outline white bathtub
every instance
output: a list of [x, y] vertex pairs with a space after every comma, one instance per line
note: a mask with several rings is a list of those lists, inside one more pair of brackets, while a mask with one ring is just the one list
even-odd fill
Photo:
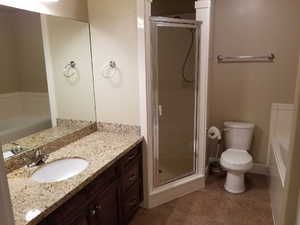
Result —
[[292, 124], [293, 119], [293, 115], [295, 111], [294, 106], [290, 104], [272, 104], [271, 117], [270, 129], [269, 148], [269, 158], [270, 180], [270, 194], [272, 211], [275, 225], [281, 225], [282, 220], [281, 216], [283, 196], [283, 191], [284, 189], [288, 157]]
[[51, 120], [50, 116], [21, 116], [17, 117], [5, 120], [0, 120], [0, 143], [4, 144], [34, 133], [51, 127]]
[[0, 143], [3, 144], [12, 141], [39, 131], [51, 127], [50, 111], [48, 93], [19, 92], [0, 94]]

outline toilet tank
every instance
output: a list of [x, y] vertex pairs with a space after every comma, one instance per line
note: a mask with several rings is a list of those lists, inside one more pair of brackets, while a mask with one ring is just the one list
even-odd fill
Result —
[[224, 122], [224, 127], [225, 145], [226, 149], [232, 148], [237, 149], [249, 150], [250, 149], [255, 125], [251, 123], [239, 122]]

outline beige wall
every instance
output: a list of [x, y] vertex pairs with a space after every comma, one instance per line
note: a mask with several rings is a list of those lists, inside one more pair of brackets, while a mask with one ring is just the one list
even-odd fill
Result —
[[0, 75], [0, 93], [4, 93], [15, 92], [19, 90], [19, 81], [16, 70], [15, 62], [16, 54], [15, 37], [13, 27], [14, 29], [14, 25], [13, 16], [9, 13], [0, 13], [0, 50], [1, 48], [0, 55], [0, 66], [1, 70]]
[[255, 134], [255, 138], [252, 149], [255, 163], [266, 163], [268, 137], [271, 103], [277, 102], [284, 103], [292, 103], [295, 86], [298, 45], [300, 34], [299, 26], [300, 22], [299, 6], [300, 2], [291, 0], [265, 1], [258, 0], [244, 1], [227, 0], [225, 1], [215, 1], [214, 36], [213, 43], [214, 47], [213, 56], [214, 60], [218, 54], [229, 55], [264, 55], [272, 52], [277, 56], [274, 63], [218, 64], [214, 62], [210, 79], [209, 91], [210, 101], [210, 124], [222, 127], [222, 123], [227, 120], [247, 121], [256, 124]]
[[[124, 0], [120, 1], [114, 0], [88, 0], [89, 14], [89, 18], [91, 26], [92, 44], [94, 69], [95, 83], [97, 114], [98, 121], [107, 122], [114, 122], [135, 125], [139, 125], [139, 106], [138, 77], [137, 52], [137, 33], [136, 10], [136, 0]], [[121, 72], [112, 79], [106, 79], [101, 76], [101, 68], [108, 63], [109, 60], [115, 60]]]
[[[113, 0], [88, 0], [89, 18], [91, 28], [93, 55], [95, 82], [97, 113], [97, 120], [104, 122], [115, 122], [135, 125], [139, 125], [139, 104], [138, 81], [137, 48], [137, 33], [136, 10], [136, 0], [130, 0], [119, 1]], [[170, 14], [194, 12], [194, 0], [180, 2], [175, 4], [165, 4], [165, 0], [155, 1], [153, 5], [156, 16], [162, 13]], [[117, 76], [113, 79], [106, 79], [101, 76], [101, 68], [111, 59], [115, 60], [121, 72], [120, 76]], [[169, 8], [170, 5], [175, 7]]]
[[15, 14], [15, 34], [17, 50], [15, 60], [17, 64], [17, 76], [19, 76], [19, 91], [30, 92], [47, 92], [47, 84], [45, 67], [41, 28], [41, 23], [39, 14], [24, 11]]
[[19, 10], [19, 12], [12, 12], [0, 13], [1, 18], [0, 27], [1, 32], [0, 43], [1, 47], [0, 58], [1, 72], [0, 81], [0, 93], [8, 93], [21, 91], [30, 92], [47, 92], [47, 85], [44, 61], [44, 55], [42, 41], [40, 19], [39, 14]]
[[27, 10], [44, 14], [69, 18], [83, 21], [87, 22], [88, 20], [87, 1], [85, 0], [62, 0], [55, 2], [44, 2], [36, 0], [25, 1], [15, 0], [0, 0], [0, 5], [3, 5], [17, 8]]

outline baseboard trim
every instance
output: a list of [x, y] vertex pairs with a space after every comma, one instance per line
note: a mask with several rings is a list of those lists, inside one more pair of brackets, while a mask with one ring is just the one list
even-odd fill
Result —
[[148, 205], [145, 207], [149, 208], [153, 208], [173, 200], [176, 199], [193, 192], [204, 188], [205, 186], [205, 176], [195, 176], [184, 182], [175, 183], [173, 184], [171, 183], [164, 187], [158, 188], [150, 194], [149, 199]]
[[250, 173], [259, 174], [269, 176], [269, 169], [268, 165], [264, 164], [256, 163], [254, 163], [253, 168], [248, 172]]

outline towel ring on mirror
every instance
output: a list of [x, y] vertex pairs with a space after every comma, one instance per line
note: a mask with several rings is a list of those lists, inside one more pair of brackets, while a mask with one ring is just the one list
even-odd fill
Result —
[[63, 73], [66, 78], [70, 78], [76, 74], [77, 72], [75, 68], [76, 68], [76, 63], [73, 61], [69, 61], [71, 62], [64, 67], [64, 71]]
[[102, 69], [102, 74], [104, 78], [110, 78], [114, 76], [118, 71], [119, 70], [115, 61], [112, 60], [107, 63], [109, 64], [104, 65]]

